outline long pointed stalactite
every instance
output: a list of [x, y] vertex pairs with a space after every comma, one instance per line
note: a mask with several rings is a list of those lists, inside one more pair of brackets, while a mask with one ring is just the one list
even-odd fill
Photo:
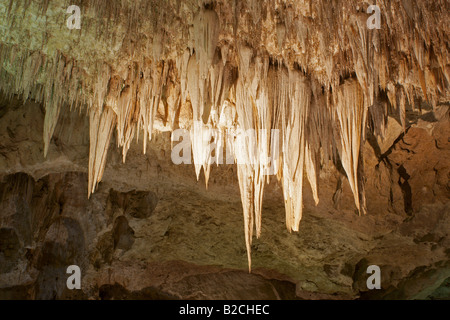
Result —
[[[155, 130], [176, 130], [180, 125], [179, 113], [190, 114], [183, 128], [190, 131], [195, 171], [198, 179], [203, 167], [207, 184], [214, 158], [208, 146], [212, 140], [218, 146], [227, 145], [236, 162], [243, 209], [245, 237], [250, 269], [253, 232], [259, 237], [262, 229], [262, 200], [268, 171], [273, 165], [283, 190], [286, 213], [286, 226], [289, 231], [298, 231], [302, 217], [304, 181], [309, 181], [316, 205], [319, 201], [319, 172], [322, 164], [329, 161], [342, 163], [359, 213], [366, 213], [361, 157], [368, 117], [376, 119], [376, 135], [383, 135], [388, 108], [379, 107], [379, 96], [386, 95], [390, 107], [396, 110], [404, 130], [408, 127], [405, 110], [414, 108], [416, 100], [435, 106], [449, 99], [450, 66], [449, 61], [449, 5], [447, 1], [376, 1], [381, 10], [382, 29], [368, 29], [367, 24], [366, 3], [359, 1], [300, 1], [296, 4], [288, 1], [268, 1], [263, 11], [257, 0], [204, 2], [154, 1], [114, 1], [96, 0], [84, 1], [82, 30], [65, 30], [67, 1], [48, 2], [17, 0], [0, 4], [0, 89], [9, 96], [16, 95], [43, 103], [45, 109], [44, 154], [48, 153], [51, 139], [63, 104], [69, 104], [73, 111], [88, 110], [90, 122], [89, 196], [102, 178], [112, 134], [116, 130], [116, 144], [122, 148], [124, 162], [132, 140], [141, 134], [144, 154]], [[97, 40], [89, 39], [87, 31], [97, 30]], [[58, 37], [46, 38], [52, 33], [59, 33]], [[244, 134], [253, 129], [253, 136]], [[33, 18], [34, 25], [26, 24]]]

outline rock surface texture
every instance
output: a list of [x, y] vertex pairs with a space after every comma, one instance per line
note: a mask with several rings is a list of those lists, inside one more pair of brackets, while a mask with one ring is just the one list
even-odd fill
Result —
[[[370, 1], [198, 0], [72, 0], [0, 0], [0, 299], [450, 299], [450, 283], [450, 2], [445, 0], [377, 1], [375, 10]], [[68, 290], [66, 268], [72, 264], [81, 267], [81, 290]], [[370, 264], [381, 268], [381, 290], [369, 290], [366, 283]], [[181, 144], [189, 160], [175, 161]], [[80, 9], [80, 17], [67, 7], [73, 5]], [[379, 21], [379, 28], [371, 28], [370, 21]], [[217, 164], [222, 149], [224, 164]], [[79, 28], [70, 24], [79, 18]]]

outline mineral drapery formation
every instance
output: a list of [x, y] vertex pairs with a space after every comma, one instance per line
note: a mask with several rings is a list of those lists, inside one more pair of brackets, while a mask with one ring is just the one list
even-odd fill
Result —
[[[1, 0], [0, 6], [0, 89], [8, 96], [17, 95], [40, 102], [45, 106], [44, 139], [46, 155], [63, 105], [69, 105], [73, 112], [85, 112], [89, 115], [90, 131], [89, 182], [87, 192], [91, 195], [102, 178], [110, 142], [116, 130], [116, 145], [122, 149], [124, 163], [133, 138], [142, 141], [144, 154], [154, 131], [172, 131], [179, 128], [190, 131], [194, 166], [198, 178], [203, 167], [206, 183], [215, 158], [208, 147], [211, 142], [228, 147], [237, 163], [249, 264], [253, 231], [259, 237], [261, 233], [262, 200], [268, 171], [274, 168], [283, 190], [288, 231], [298, 231], [303, 209], [302, 194], [307, 180], [318, 204], [318, 174], [325, 163], [331, 162], [345, 170], [358, 213], [366, 214], [361, 147], [368, 131], [382, 139], [387, 127], [388, 110], [395, 110], [405, 131], [407, 127], [406, 111], [425, 103], [435, 109], [449, 100], [450, 65], [449, 40], [450, 2], [443, 0], [393, 1], [383, 0], [375, 1], [380, 10], [380, 29], [368, 27], [368, 1], [298, 1], [276, 0], [260, 2], [256, 0], [234, 1], [85, 0], [57, 1]], [[81, 8], [81, 29], [69, 29], [65, 24], [70, 15], [66, 11], [71, 4]], [[239, 145], [240, 133], [254, 130], [254, 136], [245, 136]]]

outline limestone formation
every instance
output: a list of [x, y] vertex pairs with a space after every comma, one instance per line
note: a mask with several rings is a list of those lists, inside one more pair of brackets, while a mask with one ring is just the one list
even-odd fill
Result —
[[[184, 245], [176, 240], [187, 217], [164, 232], [165, 221], [180, 219], [158, 210], [158, 219], [139, 205], [132, 215], [126, 204], [140, 193], [158, 189], [158, 194], [177, 199], [176, 193], [196, 187], [202, 203], [218, 211], [217, 216], [208, 211], [208, 219], [213, 219], [226, 230], [235, 224], [217, 207], [239, 199], [234, 192], [239, 189], [248, 267], [252, 266], [255, 232], [258, 244], [267, 234], [269, 241], [278, 239], [265, 225], [275, 210], [273, 202], [284, 202], [284, 222], [289, 233], [297, 231], [302, 240], [291, 245], [278, 230], [286, 251], [301, 250], [302, 264], [309, 253], [315, 262], [327, 260], [324, 275], [300, 276], [292, 270], [298, 262], [268, 262], [257, 254], [258, 268], [268, 268], [289, 275], [297, 290], [284, 296], [306, 296], [306, 292], [329, 295], [337, 290], [342, 297], [364, 296], [359, 279], [351, 279], [367, 264], [361, 254], [374, 261], [387, 249], [378, 246], [376, 237], [382, 234], [386, 244], [407, 238], [436, 244], [436, 256], [431, 264], [411, 262], [411, 267], [403, 267], [391, 282], [392, 286], [409, 286], [408, 273], [424, 265], [438, 272], [435, 289], [410, 289], [415, 292], [406, 297], [429, 297], [450, 274], [440, 270], [448, 268], [449, 167], [450, 3], [447, 0], [375, 1], [380, 10], [380, 28], [369, 27], [371, 1], [270, 0], [0, 0], [0, 90], [2, 95], [0, 121], [5, 139], [0, 146], [0, 175], [4, 179], [2, 207], [19, 205], [8, 197], [18, 197], [32, 213], [32, 226], [25, 233], [23, 225], [6, 214], [0, 215], [0, 291], [7, 282], [32, 291], [32, 297], [48, 297], [32, 284], [41, 283], [44, 273], [19, 282], [10, 268], [27, 265], [23, 257], [29, 249], [42, 260], [30, 262], [34, 267], [59, 258], [69, 262], [54, 245], [62, 239], [52, 238], [52, 228], [65, 228], [68, 240], [78, 230], [86, 236], [85, 251], [74, 254], [91, 270], [86, 279], [113, 287], [102, 287], [104, 295], [141, 295], [145, 287], [105, 282], [104, 264], [130, 264], [136, 258], [141, 260], [147, 237], [144, 226], [162, 233], [156, 242], [166, 237], [176, 237], [170, 241], [164, 240], [169, 249]], [[347, 209], [338, 224], [326, 232], [346, 231], [351, 239], [364, 239], [371, 244], [362, 244], [360, 240], [332, 243], [330, 247], [357, 246], [358, 253], [335, 262], [308, 250], [309, 232], [323, 232], [322, 227], [301, 227], [305, 219], [328, 219], [322, 215]], [[193, 165], [174, 165], [170, 157], [174, 142], [169, 137], [177, 128], [189, 131]], [[410, 215], [414, 219], [427, 214], [427, 209], [439, 216], [433, 226], [444, 229], [439, 232], [429, 226], [419, 232], [401, 218]], [[76, 184], [86, 199], [74, 197], [86, 212], [65, 208], [69, 193], [62, 200], [59, 190]], [[258, 278], [276, 279], [260, 269], [255, 277], [230, 272], [219, 276], [240, 281], [243, 277], [260, 288], [269, 284]], [[67, 28], [68, 6], [79, 6], [81, 28]], [[186, 263], [216, 264], [206, 258], [169, 255], [163, 259], [184, 260]], [[229, 150], [234, 164], [218, 164], [218, 150]], [[194, 206], [188, 210], [194, 219], [203, 210]], [[154, 293], [155, 297], [174, 297], [169, 291]], [[240, 262], [224, 264], [225, 268], [243, 268]], [[69, 216], [58, 217], [55, 203]], [[206, 187], [200, 191], [195, 179], [204, 181]], [[90, 214], [96, 226], [86, 227]], [[334, 277], [338, 285], [332, 285], [325, 277]], [[359, 231], [350, 231], [349, 218]], [[430, 227], [430, 233], [419, 236], [417, 234]], [[394, 215], [383, 223], [385, 212]], [[15, 121], [30, 127], [25, 131]], [[142, 193], [139, 199], [154, 199]], [[406, 244], [400, 250], [413, 252]], [[68, 293], [58, 289], [58, 298]], [[216, 277], [207, 277], [205, 281], [218, 281]], [[387, 265], [392, 262], [385, 257], [381, 261]], [[355, 209], [361, 222], [352, 216]], [[158, 285], [148, 279], [148, 287]]]

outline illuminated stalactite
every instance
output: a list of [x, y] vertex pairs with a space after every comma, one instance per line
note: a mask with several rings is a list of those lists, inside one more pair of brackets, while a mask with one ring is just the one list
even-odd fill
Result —
[[101, 181], [106, 162], [108, 150], [113, 130], [117, 120], [117, 115], [109, 108], [107, 106], [104, 110], [94, 109], [90, 109], [90, 141], [89, 164], [89, 181], [88, 196], [90, 196], [95, 190], [97, 183]]

